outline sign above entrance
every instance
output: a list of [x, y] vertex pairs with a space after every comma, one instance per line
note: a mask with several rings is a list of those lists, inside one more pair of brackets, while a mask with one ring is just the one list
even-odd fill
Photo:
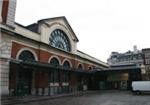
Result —
[[116, 74], [108, 75], [107, 80], [108, 81], [117, 81], [128, 80], [128, 73], [125, 73], [121, 74]]

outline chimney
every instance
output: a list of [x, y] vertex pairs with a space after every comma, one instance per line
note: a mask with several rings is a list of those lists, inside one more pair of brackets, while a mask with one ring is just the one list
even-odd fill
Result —
[[5, 24], [10, 27], [15, 28], [14, 25], [15, 18], [16, 4], [16, 0], [0, 0], [0, 11], [1, 15], [0, 20], [1, 23]]

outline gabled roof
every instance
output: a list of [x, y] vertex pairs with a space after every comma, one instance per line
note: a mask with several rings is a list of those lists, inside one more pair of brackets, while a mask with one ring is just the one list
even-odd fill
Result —
[[26, 26], [26, 28], [34, 32], [38, 33], [38, 25], [41, 23], [45, 23], [45, 21], [50, 21], [60, 19], [62, 19], [65, 23], [69, 29], [73, 34], [75, 38], [75, 41], [79, 42], [77, 41], [79, 41], [71, 26], [70, 25], [65, 16], [59, 16], [61, 17], [56, 17], [43, 19], [39, 20], [38, 21], [37, 23], [33, 23], [33, 24]]

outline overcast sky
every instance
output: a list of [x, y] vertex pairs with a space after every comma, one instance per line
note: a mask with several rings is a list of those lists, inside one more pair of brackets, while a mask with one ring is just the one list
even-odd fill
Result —
[[137, 45], [138, 49], [146, 48], [150, 48], [150, 0], [17, 0], [16, 17], [16, 22], [26, 26], [37, 21], [41, 19], [60, 16], [64, 16], [66, 17], [79, 40], [79, 42], [77, 46], [79, 50], [84, 52], [105, 62], [111, 53], [112, 51], [125, 52], [129, 50], [133, 50], [133, 45]]

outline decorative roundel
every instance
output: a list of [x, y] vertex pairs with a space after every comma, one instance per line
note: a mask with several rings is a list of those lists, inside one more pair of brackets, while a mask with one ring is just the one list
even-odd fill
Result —
[[51, 34], [49, 38], [49, 44], [54, 47], [67, 51], [70, 51], [70, 44], [67, 36], [62, 30], [58, 29], [54, 30]]

